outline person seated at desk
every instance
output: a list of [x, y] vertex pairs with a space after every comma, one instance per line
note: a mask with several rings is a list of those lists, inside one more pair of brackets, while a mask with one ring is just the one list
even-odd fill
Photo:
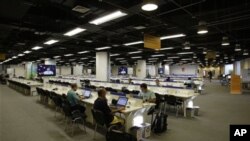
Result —
[[193, 84], [193, 82], [191, 78], [189, 77], [187, 81], [186, 80], [185, 85], [188, 87], [186, 88], [191, 88]]
[[160, 87], [161, 85], [159, 79], [157, 79], [155, 80], [156, 86]]
[[72, 110], [79, 110], [83, 115], [85, 118], [85, 114], [84, 113], [86, 108], [79, 103], [81, 99], [85, 98], [83, 97], [81, 97], [76, 93], [77, 89], [77, 84], [71, 84], [71, 90], [68, 91], [67, 95], [67, 99], [69, 102]]
[[170, 82], [171, 81], [169, 76], [168, 78], [167, 76], [166, 82]]
[[140, 85], [141, 91], [139, 94], [139, 96], [143, 98], [143, 102], [147, 102], [154, 103], [156, 102], [156, 98], [155, 93], [151, 92], [153, 91], [148, 90], [147, 86], [148, 85], [144, 83]]
[[106, 124], [116, 124], [121, 123], [119, 124], [124, 125], [125, 121], [125, 120], [121, 118], [114, 115], [114, 113], [118, 112], [122, 112], [122, 110], [126, 109], [123, 107], [115, 110], [111, 110], [108, 105], [106, 95], [107, 92], [106, 91], [104, 88], [98, 90], [98, 98], [95, 100], [93, 108], [100, 111], [104, 114], [106, 122]]
[[128, 84], [133, 84], [132, 79], [130, 77], [128, 80]]

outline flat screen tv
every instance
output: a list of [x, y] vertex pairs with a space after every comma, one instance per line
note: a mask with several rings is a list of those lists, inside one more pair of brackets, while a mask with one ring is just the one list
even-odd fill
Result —
[[56, 74], [56, 66], [54, 65], [38, 65], [37, 70], [38, 76], [55, 76]]
[[118, 75], [127, 75], [128, 73], [128, 68], [126, 67], [119, 67], [118, 70]]
[[158, 68], [158, 74], [164, 74], [164, 68]]

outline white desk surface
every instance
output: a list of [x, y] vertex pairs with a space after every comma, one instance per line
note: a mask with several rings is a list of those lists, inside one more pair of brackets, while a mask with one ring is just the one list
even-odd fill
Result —
[[36, 81], [24, 79], [14, 78], [11, 79], [9, 79], [9, 80], [17, 82], [23, 84], [30, 86], [41, 86], [44, 84]]

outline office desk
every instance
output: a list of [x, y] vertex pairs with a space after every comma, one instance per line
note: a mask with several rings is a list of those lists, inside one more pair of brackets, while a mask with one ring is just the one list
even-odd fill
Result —
[[[138, 121], [140, 122], [144, 122], [151, 123], [151, 117], [146, 115], [149, 108], [155, 105], [156, 104], [149, 103], [145, 103], [143, 104], [141, 99], [136, 99], [131, 97], [127, 97], [129, 98], [128, 103], [125, 110], [121, 113], [123, 118], [126, 120], [125, 125], [125, 130], [128, 131], [133, 125], [134, 127], [134, 120], [135, 118], [141, 116], [143, 121]], [[87, 118], [86, 121], [93, 124], [94, 123], [92, 115], [91, 110], [95, 101], [97, 98], [97, 92], [93, 91], [92, 92], [92, 97], [89, 97], [91, 98], [81, 100], [82, 104], [86, 107], [86, 109], [85, 113], [87, 114]], [[40, 88], [49, 91], [54, 92], [59, 95], [66, 94], [70, 89], [71, 88], [62, 86], [54, 85], [48, 85]], [[106, 97], [107, 97], [109, 106], [111, 103], [112, 99], [118, 99], [118, 96], [107, 93]], [[78, 89], [77, 92], [79, 95], [82, 94], [83, 90], [82, 89]], [[52, 90], [56, 88], [58, 89], [56, 90]]]
[[15, 78], [11, 78], [13, 79], [8, 79], [8, 81], [7, 85], [12, 88], [26, 95], [30, 95], [32, 96], [36, 94], [34, 94], [36, 91], [36, 87], [42, 86], [44, 84], [42, 83], [31, 80], [21, 79]]

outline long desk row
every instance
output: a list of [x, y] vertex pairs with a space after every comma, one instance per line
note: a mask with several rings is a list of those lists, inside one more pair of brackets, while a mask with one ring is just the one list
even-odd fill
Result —
[[[133, 97], [127, 97], [129, 98], [128, 103], [125, 110], [121, 113], [124, 115], [124, 119], [126, 119], [125, 128], [126, 131], [129, 131], [129, 129], [136, 124], [139, 124], [134, 122], [139, 122], [134, 120], [139, 116], [143, 118], [142, 121], [138, 121], [140, 122], [146, 122], [150, 123], [151, 117], [147, 115], [147, 111], [150, 107], [155, 105], [156, 104], [147, 103], [143, 103], [141, 99], [131, 98]], [[97, 93], [94, 91], [93, 90], [90, 98], [81, 100], [82, 104], [84, 104], [86, 108], [86, 115], [88, 116], [86, 120], [90, 123], [93, 123], [93, 119], [92, 115], [91, 110], [93, 106], [94, 102], [97, 98]], [[51, 85], [49, 84], [43, 87], [40, 87], [41, 89], [56, 93], [56, 94], [60, 95], [67, 94], [68, 90], [70, 90], [70, 88], [68, 87], [56, 85]], [[108, 104], [111, 104], [112, 99], [118, 99], [118, 96], [109, 94], [107, 94]], [[82, 94], [84, 90], [82, 89], [78, 89], [77, 92], [80, 96]]]
[[36, 87], [41, 86], [44, 84], [36, 81], [35, 81], [23, 79], [15, 78], [11, 78], [13, 79], [8, 79], [7, 85], [12, 88], [26, 95], [35, 95], [36, 91]]

